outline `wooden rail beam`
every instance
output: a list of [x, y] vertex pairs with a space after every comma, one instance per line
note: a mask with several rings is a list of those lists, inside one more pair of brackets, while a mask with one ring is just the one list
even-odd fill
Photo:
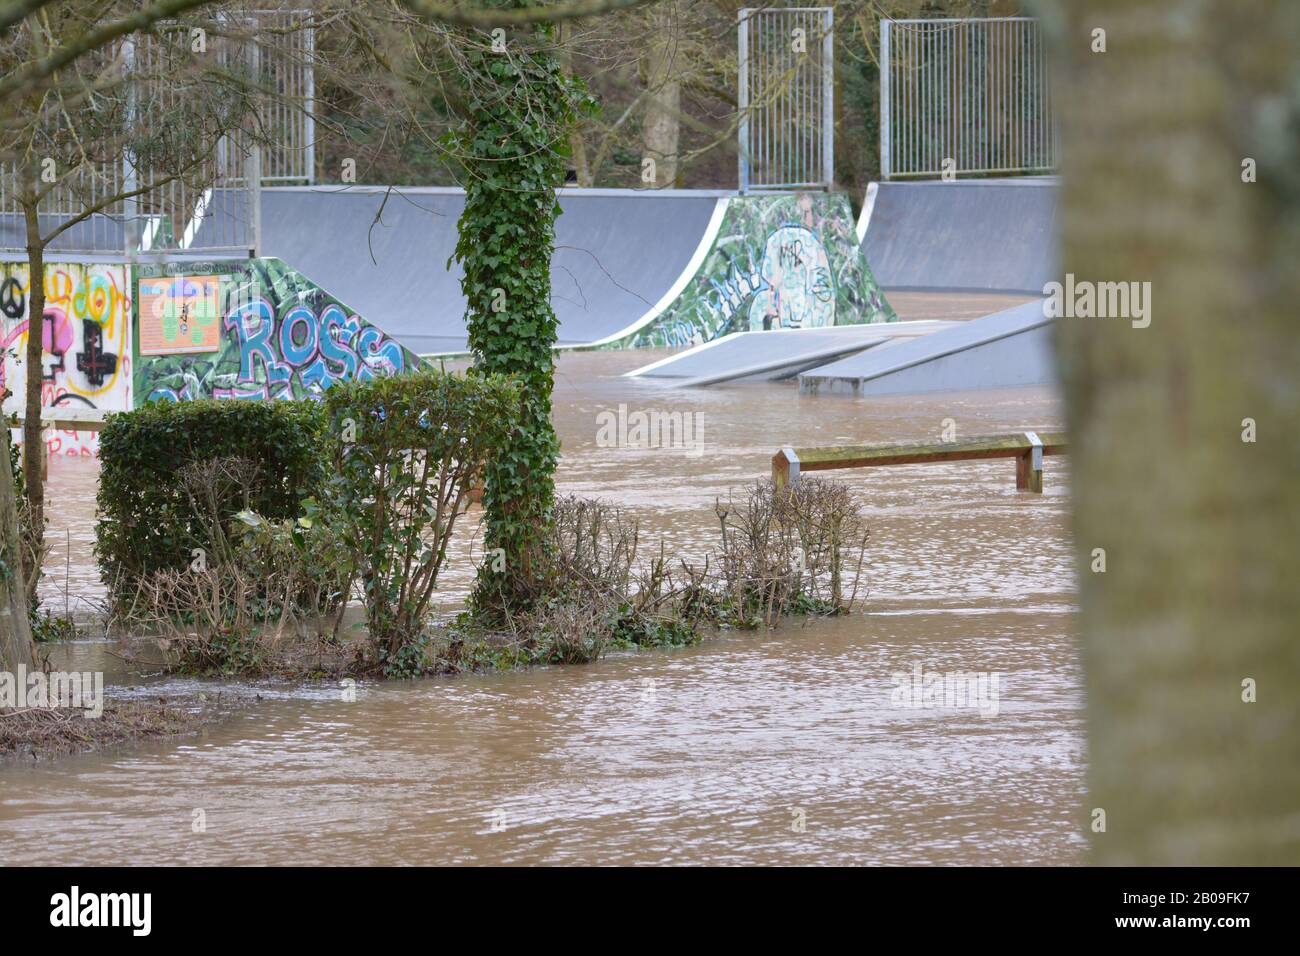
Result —
[[[82, 418], [82, 414], [70, 415], [66, 414], [42, 415], [41, 424], [43, 429], [52, 429], [60, 431], [95, 431], [102, 430], [105, 424], [105, 413], [97, 410], [89, 410], [94, 415], [88, 414]], [[22, 427], [26, 418], [20, 414], [13, 419], [16, 427]]]
[[1043, 456], [1066, 453], [1068, 440], [1063, 432], [1040, 432], [1021, 432], [977, 437], [949, 442], [887, 444], [809, 448], [784, 447], [772, 459], [772, 477], [778, 486], [794, 481], [804, 472], [822, 470], [1004, 458], [1016, 458], [1016, 485], [1018, 489], [1041, 493]]

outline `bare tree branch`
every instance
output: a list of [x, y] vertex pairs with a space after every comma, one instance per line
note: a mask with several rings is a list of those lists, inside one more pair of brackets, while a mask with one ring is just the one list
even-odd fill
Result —
[[445, 3], [438, 0], [402, 0], [403, 4], [416, 13], [427, 18], [456, 25], [481, 28], [515, 26], [596, 16], [621, 10], [635, 8], [658, 0], [573, 0], [555, 5], [517, 9], [475, 9], [456, 3]]

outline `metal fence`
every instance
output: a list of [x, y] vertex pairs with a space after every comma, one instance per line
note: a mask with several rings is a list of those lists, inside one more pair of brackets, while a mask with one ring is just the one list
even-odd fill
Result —
[[1023, 18], [981, 18], [953, 20], [882, 20], [880, 40], [881, 179], [943, 175], [948, 167], [955, 175], [1050, 172], [1057, 166], [1058, 143], [1043, 40], [1037, 19]]
[[[88, 161], [61, 174], [38, 203], [38, 223], [44, 236], [89, 209], [97, 210], [56, 237], [46, 247], [47, 254], [120, 255], [130, 259], [195, 255], [249, 255], [260, 246], [260, 206], [258, 191], [263, 183], [311, 183], [314, 179], [314, 29], [301, 23], [300, 12], [259, 13], [255, 21], [225, 22], [233, 36], [212, 39], [223, 68], [243, 70], [264, 93], [258, 112], [258, 145], [237, 130], [219, 138], [209, 153], [183, 171], [156, 168], [125, 150], [119, 160]], [[128, 73], [145, 78], [133, 88], [126, 121], [134, 129], [152, 130], [177, 121], [180, 93], [167, 82], [169, 42], [160, 36], [145, 34], [121, 40], [109, 55], [122, 61]], [[26, 252], [25, 225], [17, 163], [0, 163], [0, 254]], [[257, 31], [256, 43], [242, 36]]]
[[741, 9], [738, 14], [739, 108], [739, 184], [742, 191], [804, 188], [829, 189], [833, 182], [833, 10], [828, 7], [807, 8]]

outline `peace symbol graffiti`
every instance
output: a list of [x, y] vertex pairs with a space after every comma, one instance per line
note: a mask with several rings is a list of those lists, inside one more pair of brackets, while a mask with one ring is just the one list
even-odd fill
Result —
[[6, 278], [0, 286], [0, 310], [7, 318], [14, 319], [21, 317], [25, 310], [25, 296], [20, 283], [16, 277], [11, 276]]

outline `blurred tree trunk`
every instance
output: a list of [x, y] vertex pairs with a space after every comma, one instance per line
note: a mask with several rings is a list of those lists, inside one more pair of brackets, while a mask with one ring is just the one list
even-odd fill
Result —
[[[1151, 326], [1139, 329], [1119, 318], [1061, 318], [1058, 343], [1072, 437], [1073, 504], [1089, 726], [1089, 811], [1104, 809], [1107, 831], [1090, 835], [1099, 864], [1297, 864], [1300, 858], [1300, 385], [1300, 4], [1106, 0], [1044, 4], [1044, 21], [1054, 35], [1063, 150], [1063, 270], [1082, 280], [1151, 282]], [[1242, 164], [1248, 156], [1258, 162], [1258, 182], [1243, 183]], [[1095, 28], [1106, 30], [1106, 53], [1090, 52]], [[1243, 702], [1243, 681], [1257, 681], [1258, 703]], [[1244, 419], [1255, 421], [1258, 441], [1243, 441]], [[1106, 571], [1092, 570], [1098, 548], [1105, 549]]]
[[680, 39], [679, 27], [680, 19], [672, 2], [660, 2], [650, 9], [647, 35], [646, 88], [650, 94], [643, 127], [643, 154], [655, 161], [655, 186], [671, 188], [676, 184], [680, 133], [682, 63], [677, 62]]

